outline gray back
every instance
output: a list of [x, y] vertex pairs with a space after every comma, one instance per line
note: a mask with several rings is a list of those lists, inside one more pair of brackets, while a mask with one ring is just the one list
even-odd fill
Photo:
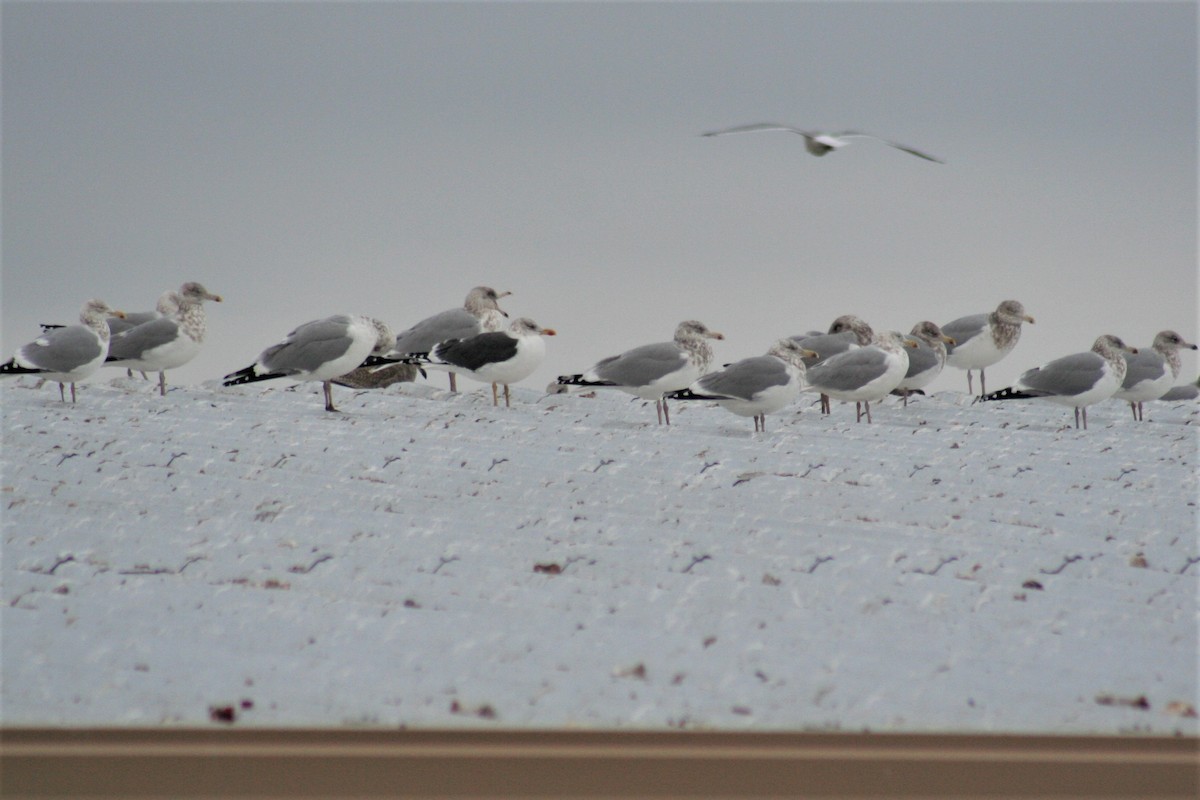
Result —
[[1020, 384], [1037, 392], [1062, 396], [1071, 397], [1092, 389], [1103, 374], [1107, 362], [1099, 355], [1091, 351], [1069, 355], [1052, 361], [1042, 367], [1029, 370], [1020, 377]]
[[956, 345], [946, 344], [947, 353], [953, 353], [956, 346], [961, 346], [984, 331], [988, 325], [990, 314], [986, 313], [981, 313], [962, 317], [945, 324], [941, 326], [942, 333], [956, 340]]
[[97, 358], [103, 351], [95, 333], [89, 328], [77, 325], [50, 330], [33, 342], [22, 347], [19, 354], [22, 359], [40, 369], [50, 372], [62, 373], [69, 372]]
[[683, 367], [687, 362], [686, 356], [674, 342], [663, 342], [637, 347], [622, 354], [601, 360], [590, 370], [598, 379], [610, 382], [618, 386], [627, 386], [632, 387], [645, 386]]
[[290, 333], [285, 341], [269, 348], [260, 355], [259, 362], [266, 371], [288, 374], [311, 372], [345, 354], [353, 342], [348, 332], [351, 321], [347, 315], [337, 315], [324, 319], [305, 323]]
[[430, 352], [435, 345], [450, 339], [464, 339], [483, 332], [479, 319], [462, 307], [442, 312], [427, 318], [397, 335], [394, 352], [401, 354]]
[[763, 391], [775, 386], [786, 386], [791, 378], [787, 368], [780, 359], [774, 356], [758, 356], [736, 362], [719, 371], [703, 376], [697, 383], [700, 390], [705, 393], [746, 400], [750, 400]]
[[886, 373], [888, 360], [886, 353], [875, 347], [868, 347], [849, 351], [838, 355], [827, 361], [823, 361], [808, 369], [807, 376], [811, 385], [836, 391], [853, 391]]

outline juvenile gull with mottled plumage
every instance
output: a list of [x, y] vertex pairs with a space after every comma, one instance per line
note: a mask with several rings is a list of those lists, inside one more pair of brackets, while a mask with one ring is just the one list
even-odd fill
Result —
[[714, 353], [706, 339], [724, 339], [723, 334], [712, 331], [700, 321], [686, 319], [677, 326], [673, 341], [644, 345], [601, 360], [584, 373], [560, 376], [556, 382], [560, 385], [616, 388], [646, 400], [654, 400], [659, 424], [670, 424], [669, 413], [664, 395], [668, 392], [686, 388], [708, 371]]

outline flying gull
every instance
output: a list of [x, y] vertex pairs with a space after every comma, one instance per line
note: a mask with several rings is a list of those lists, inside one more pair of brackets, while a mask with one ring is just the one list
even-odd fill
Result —
[[1063, 405], [1075, 407], [1075, 427], [1079, 429], [1082, 410], [1082, 428], [1087, 429], [1086, 406], [1111, 397], [1120, 388], [1127, 372], [1127, 365], [1121, 353], [1137, 354], [1137, 349], [1128, 347], [1119, 337], [1103, 334], [1095, 342], [1090, 351], [1065, 356], [1024, 372], [1015, 385], [976, 399], [982, 401], [1040, 398]]
[[974, 395], [971, 370], [976, 369], [980, 372], [981, 394], [986, 394], [984, 369], [998, 362], [1013, 350], [1020, 338], [1023, 322], [1035, 323], [1034, 318], [1026, 314], [1023, 305], [1015, 300], [1007, 300], [1000, 303], [994, 312], [977, 314], [961, 317], [941, 326], [942, 332], [955, 340], [955, 344], [947, 346], [947, 365], [967, 370], [969, 393]]
[[870, 402], [882, 400], [897, 386], [907, 373], [908, 365], [907, 350], [916, 348], [916, 342], [891, 331], [874, 335], [870, 344], [841, 353], [819, 362], [807, 370], [807, 379], [812, 389], [834, 398], [856, 402], [856, 422], [865, 417], [871, 423]]
[[1169, 391], [1178, 377], [1182, 365], [1178, 352], [1181, 348], [1198, 349], [1196, 343], [1187, 343], [1180, 334], [1170, 330], [1166, 330], [1157, 334], [1150, 348], [1140, 348], [1136, 354], [1124, 354], [1128, 370], [1121, 385], [1114, 394], [1116, 398], [1129, 402], [1135, 420], [1143, 420], [1143, 402], [1159, 399]]
[[109, 347], [110, 335], [106, 320], [110, 316], [122, 317], [124, 312], [112, 310], [103, 300], [91, 299], [83, 305], [80, 315], [81, 324], [47, 330], [37, 339], [21, 348], [12, 359], [0, 366], [0, 374], [41, 374], [44, 378], [59, 382], [60, 398], [65, 402], [65, 384], [70, 382], [73, 403], [77, 401], [75, 383], [91, 375], [104, 363]]
[[803, 347], [792, 338], [778, 340], [765, 355], [743, 359], [701, 377], [686, 389], [668, 393], [667, 397], [677, 400], [711, 400], [734, 414], [754, 417], [755, 432], [765, 432], [765, 416], [780, 410], [797, 397], [801, 390], [806, 369], [805, 359], [816, 357], [816, 353]]
[[947, 345], [955, 345], [955, 339], [948, 337], [938, 325], [930, 321], [921, 321], [914, 326], [909, 336], [916, 344], [916, 348], [908, 351], [909, 367], [905, 376], [892, 393], [901, 395], [906, 407], [909, 394], [922, 389], [931, 382], [941, 373], [947, 358]]
[[322, 381], [326, 411], [337, 411], [332, 402], [331, 380], [360, 366], [372, 352], [379, 354], [390, 351], [395, 344], [395, 337], [385, 323], [367, 316], [342, 314], [305, 323], [291, 332], [280, 342], [264, 350], [254, 364], [225, 376], [222, 385], [229, 386], [283, 377], [299, 381]]
[[809, 131], [785, 124], [766, 122], [738, 126], [703, 133], [702, 136], [709, 137], [740, 133], [768, 131], [784, 131], [803, 136], [807, 151], [814, 156], [823, 156], [830, 152], [841, 148], [850, 143], [846, 140], [852, 138], [870, 138], [923, 159], [939, 163], [944, 163], [941, 159], [902, 144], [859, 131], [849, 130], [830, 133], [817, 131]]
[[221, 303], [221, 297], [208, 291], [199, 283], [189, 282], [182, 285], [179, 292], [167, 292], [160, 298], [158, 310], [165, 315], [112, 335], [107, 361], [131, 369], [159, 372], [160, 395], [166, 396], [165, 371], [183, 366], [198, 354], [206, 332], [206, 322], [203, 303], [208, 300]]
[[[488, 286], [477, 286], [469, 291], [462, 306], [444, 311], [424, 319], [397, 335], [396, 352], [402, 355], [431, 352], [436, 345], [451, 339], [464, 339], [484, 332], [503, 331], [509, 324], [508, 315], [499, 308], [498, 299], [511, 295], [508, 291], [500, 292]], [[382, 388], [398, 382], [414, 381], [419, 370], [414, 364], [398, 362], [380, 366], [359, 368], [334, 380], [338, 384], [355, 388]], [[449, 372], [450, 390], [457, 391], [455, 372]]]
[[437, 344], [430, 353], [401, 354], [398, 346], [390, 353], [367, 361], [367, 365], [392, 363], [397, 360], [422, 367], [462, 373], [480, 382], [492, 384], [494, 405], [498, 405], [498, 384], [503, 384], [506, 406], [510, 406], [510, 385], [528, 377], [544, 361], [545, 345], [543, 336], [556, 336], [556, 330], [541, 327], [531, 319], [523, 317], [516, 320], [504, 331], [479, 333], [462, 339], [451, 339]]
[[669, 412], [664, 394], [686, 388], [708, 371], [714, 353], [706, 339], [724, 339], [723, 334], [709, 330], [703, 323], [693, 320], [680, 322], [676, 329], [673, 341], [644, 345], [601, 360], [584, 373], [560, 376], [557, 382], [561, 385], [616, 388], [646, 400], [654, 400], [660, 424], [670, 424]]

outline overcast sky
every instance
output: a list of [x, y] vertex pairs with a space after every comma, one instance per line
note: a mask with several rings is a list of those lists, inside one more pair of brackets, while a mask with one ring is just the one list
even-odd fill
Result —
[[[855, 312], [879, 328], [908, 329], [921, 318], [944, 322], [1015, 297], [1037, 318], [1013, 354], [989, 372], [989, 386], [1004, 386], [1024, 369], [1088, 347], [1101, 332], [1144, 346], [1164, 327], [1197, 339], [1197, 9], [1196, 3], [319, 4], [3, 3], [3, 357], [38, 334], [37, 322], [75, 321], [81, 302], [94, 295], [126, 310], [148, 310], [162, 290], [196, 279], [227, 300], [210, 308], [207, 350], [173, 380], [197, 383], [241, 367], [299, 323], [342, 311], [380, 316], [397, 330], [454, 305], [477, 283], [513, 292], [504, 307], [560, 331], [531, 387], [638, 344], [668, 339], [679, 320], [696, 317], [728, 337], [716, 346], [719, 362], [762, 353], [773, 340]], [[946, 164], [931, 163], [865, 139], [820, 160], [804, 153], [801, 138], [778, 132], [702, 139], [705, 130], [758, 121], [867, 131], [937, 154]], [[963, 373], [949, 369], [932, 388], [966, 390]], [[1182, 378], [1195, 378], [1197, 359], [1188, 353]]]

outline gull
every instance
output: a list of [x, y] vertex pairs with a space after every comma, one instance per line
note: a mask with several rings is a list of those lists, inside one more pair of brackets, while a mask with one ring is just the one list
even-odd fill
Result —
[[198, 354], [206, 332], [206, 323], [203, 303], [208, 300], [221, 303], [222, 298], [195, 281], [183, 284], [178, 292], [167, 292], [159, 299], [158, 310], [164, 315], [128, 329], [112, 336], [107, 361], [131, 369], [159, 372], [160, 396], [166, 396], [165, 371], [183, 366]]
[[360, 366], [372, 353], [382, 354], [391, 350], [396, 338], [385, 323], [368, 316], [341, 314], [305, 323], [291, 332], [280, 342], [263, 351], [254, 364], [225, 376], [222, 385], [229, 386], [284, 377], [299, 381], [322, 381], [326, 411], [337, 411], [332, 402], [331, 380]]
[[711, 400], [734, 414], [754, 417], [755, 432], [765, 432], [765, 416], [780, 410], [797, 397], [801, 390], [806, 370], [805, 359], [817, 357], [816, 353], [803, 347], [793, 339], [784, 338], [772, 345], [765, 355], [743, 359], [701, 377], [686, 389], [668, 393], [667, 397], [677, 400]]
[[908, 370], [908, 357], [905, 350], [917, 348], [915, 342], [894, 332], [875, 333], [870, 344], [846, 351], [819, 362], [806, 370], [810, 388], [833, 398], [856, 402], [856, 421], [860, 422], [864, 416], [871, 423], [870, 402], [883, 400], [900, 382]]
[[0, 366], [0, 374], [41, 374], [44, 378], [59, 382], [60, 398], [65, 403], [65, 384], [70, 383], [73, 403], [77, 401], [75, 383], [91, 375], [104, 363], [109, 347], [110, 335], [106, 320], [110, 316], [122, 317], [125, 313], [111, 309], [103, 300], [91, 299], [84, 304], [80, 313], [80, 325], [66, 326], [47, 330], [37, 339], [19, 349], [14, 357]]
[[516, 320], [504, 331], [481, 333], [461, 339], [452, 339], [436, 344], [429, 353], [412, 353], [400, 354], [398, 347], [380, 357], [368, 359], [367, 364], [406, 363], [434, 369], [460, 372], [480, 382], [492, 384], [494, 406], [498, 405], [498, 384], [503, 384], [506, 407], [510, 406], [510, 385], [526, 378], [543, 362], [546, 350], [543, 336], [556, 336], [555, 329], [541, 327], [531, 319], [523, 317]]
[[1190, 400], [1194, 400], [1200, 397], [1200, 378], [1195, 382], [1181, 385], [1173, 387], [1160, 397], [1159, 400], [1173, 402]]
[[[106, 322], [110, 335], [115, 335], [141, 324], [157, 319], [175, 310], [174, 291], [170, 289], [159, 297], [155, 310], [138, 312], [126, 312], [124, 318], [113, 316], [106, 318]], [[41, 323], [41, 327], [44, 332], [64, 327], [62, 324]], [[127, 369], [127, 375], [131, 378], [133, 373], [131, 369]], [[144, 371], [141, 377], [146, 378]]]
[[947, 358], [947, 344], [952, 346], [957, 342], [951, 337], [946, 335], [938, 325], [930, 321], [921, 321], [914, 326], [909, 336], [916, 344], [916, 348], [908, 351], [909, 367], [905, 376], [892, 393], [901, 395], [906, 407], [909, 394], [914, 391], [918, 392], [931, 382], [941, 373]]
[[1136, 354], [1139, 350], [1127, 346], [1119, 337], [1103, 334], [1095, 342], [1090, 351], [1065, 356], [1024, 372], [1014, 386], [977, 398], [978, 401], [1039, 398], [1060, 404], [1074, 407], [1076, 428], [1080, 427], [1081, 410], [1083, 429], [1087, 428], [1086, 406], [1111, 397], [1120, 388], [1127, 373], [1127, 365], [1122, 353]]
[[730, 134], [766, 131], [784, 131], [803, 136], [807, 151], [814, 156], [823, 156], [830, 152], [846, 146], [849, 138], [870, 138], [923, 159], [939, 163], [945, 163], [941, 159], [902, 144], [856, 130], [832, 132], [809, 131], [785, 124], [766, 122], [738, 126], [702, 133], [703, 137], [712, 137]]
[[1000, 303], [994, 312], [977, 314], [961, 317], [941, 326], [942, 332], [955, 340], [955, 344], [947, 346], [947, 365], [967, 370], [969, 394], [973, 394], [971, 369], [979, 369], [982, 394], [986, 394], [984, 369], [996, 363], [1013, 350], [1020, 338], [1023, 322], [1035, 323], [1034, 318], [1026, 314], [1023, 305], [1015, 300], [1007, 300]]
[[[860, 318], [852, 314], [839, 316], [830, 326], [827, 333], [811, 333], [790, 337], [803, 347], [817, 353], [817, 357], [805, 359], [806, 366], [811, 367], [816, 363], [848, 350], [855, 349], [871, 344], [874, 337], [874, 332], [870, 325]], [[830, 413], [830, 398], [823, 392], [820, 396], [820, 408], [822, 413], [826, 414]]]
[[[169, 290], [162, 293], [159, 297], [154, 310], [138, 312], [127, 312], [125, 318], [109, 317], [107, 321], [110, 333], [114, 336], [137, 326], [163, 317], [176, 311], [178, 304], [176, 298], [178, 293], [173, 290]], [[134, 370], [127, 368], [126, 372], [127, 376], [132, 378]], [[143, 370], [141, 374], [143, 381], [149, 378]]]
[[[500, 292], [489, 286], [476, 286], [467, 294], [462, 306], [444, 311], [424, 319], [396, 336], [395, 351], [401, 355], [430, 352], [437, 344], [453, 339], [464, 339], [480, 333], [502, 331], [510, 324], [507, 315], [499, 306], [498, 299], [511, 295], [508, 291]], [[416, 379], [418, 368], [411, 363], [397, 362], [381, 366], [360, 368], [338, 378], [333, 382], [355, 388], [382, 388], [398, 382], [410, 382]], [[457, 391], [455, 372], [449, 372], [450, 390]]]
[[1123, 382], [1113, 396], [1129, 402], [1135, 421], [1143, 420], [1143, 402], [1159, 399], [1169, 391], [1177, 378], [1182, 365], [1178, 352], [1181, 348], [1198, 349], [1196, 344], [1186, 342], [1181, 335], [1171, 330], [1164, 330], [1157, 334], [1150, 348], [1140, 348], [1136, 354], [1124, 354], [1127, 370]]
[[616, 388], [646, 400], [654, 400], [659, 424], [670, 424], [669, 412], [664, 394], [686, 388], [708, 371], [714, 353], [706, 339], [724, 340], [723, 334], [713, 331], [697, 320], [686, 320], [677, 325], [673, 341], [644, 345], [601, 360], [584, 373], [560, 376], [556, 381], [560, 385]]

